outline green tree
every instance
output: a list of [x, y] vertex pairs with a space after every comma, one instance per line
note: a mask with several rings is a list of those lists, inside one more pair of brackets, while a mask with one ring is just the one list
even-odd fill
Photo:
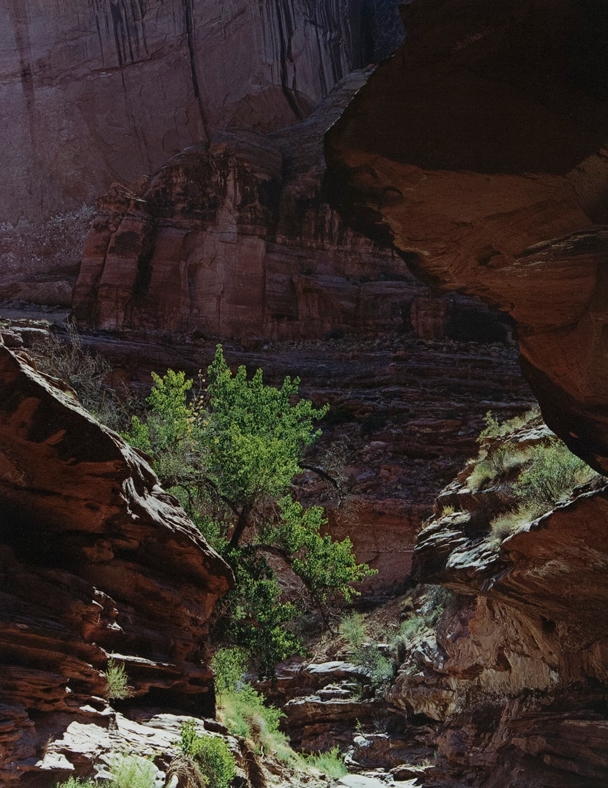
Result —
[[304, 508], [292, 496], [292, 480], [301, 470], [302, 453], [320, 436], [315, 424], [328, 410], [314, 407], [310, 401], [298, 398], [299, 380], [286, 377], [279, 389], [265, 384], [260, 369], [249, 380], [243, 365], [233, 375], [219, 345], [214, 360], [207, 371], [207, 387], [201, 379], [197, 387], [180, 372], [169, 370], [165, 376], [153, 375], [154, 385], [148, 399], [149, 411], [145, 420], [134, 416], [129, 441], [154, 456], [154, 466], [163, 485], [174, 493], [214, 547], [224, 555], [235, 571], [236, 588], [226, 597], [218, 629], [231, 642], [248, 647], [262, 673], [269, 674], [277, 661], [298, 650], [298, 640], [285, 626], [298, 613], [293, 605], [281, 601], [281, 591], [267, 558], [271, 553], [290, 566], [302, 580], [311, 604], [328, 624], [327, 605], [332, 599], [351, 599], [356, 592], [351, 586], [372, 572], [366, 565], [356, 564], [349, 539], [337, 543], [321, 531], [326, 524], [321, 507]]

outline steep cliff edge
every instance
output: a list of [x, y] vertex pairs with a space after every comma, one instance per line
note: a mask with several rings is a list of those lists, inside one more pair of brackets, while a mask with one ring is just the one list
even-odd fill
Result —
[[334, 203], [374, 237], [393, 245], [418, 275], [446, 289], [475, 294], [512, 315], [517, 322], [523, 368], [539, 400], [548, 423], [574, 450], [598, 468], [607, 467], [608, 423], [605, 414], [608, 390], [605, 362], [606, 299], [603, 267], [608, 239], [605, 227], [595, 225], [608, 219], [608, 84], [606, 78], [605, 6], [600, 3], [508, 1], [497, 4], [436, 0], [407, 7], [408, 40], [392, 60], [381, 65], [327, 136], [326, 151]]
[[[200, 715], [213, 713], [214, 703], [210, 669], [200, 660], [213, 604], [229, 587], [232, 573], [220, 557], [209, 548], [172, 497], [163, 492], [149, 466], [114, 433], [103, 428], [79, 406], [72, 394], [36, 372], [28, 360], [0, 346], [0, 499], [2, 514], [0, 526], [0, 677], [0, 775], [3, 784], [45, 784], [86, 764], [85, 751], [71, 750], [67, 741], [81, 725], [84, 743], [87, 731], [105, 730], [115, 718], [108, 704], [105, 673], [111, 656], [126, 667], [136, 706], [179, 707]], [[50, 742], [65, 737], [65, 751]], [[89, 744], [95, 750], [95, 733], [89, 734]]]

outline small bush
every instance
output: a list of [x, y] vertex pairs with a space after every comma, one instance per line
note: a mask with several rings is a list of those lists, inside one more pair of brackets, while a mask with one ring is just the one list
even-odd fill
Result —
[[194, 721], [190, 720], [182, 725], [180, 740], [180, 747], [182, 754], [193, 760], [203, 776], [208, 780], [210, 788], [227, 788], [236, 774], [236, 762], [225, 741], [220, 736], [197, 736]]
[[71, 777], [65, 782], [57, 784], [55, 788], [155, 788], [157, 771], [153, 763], [145, 758], [138, 756], [121, 756], [115, 758], [110, 768], [111, 777], [109, 781], [98, 782], [94, 780]]
[[145, 758], [137, 756], [124, 756], [116, 759], [110, 769], [112, 777], [108, 788], [155, 788], [155, 784], [157, 771], [153, 763]]
[[106, 680], [107, 684], [106, 693], [106, 697], [111, 700], [123, 699], [132, 696], [132, 691], [128, 684], [128, 677], [124, 665], [117, 663], [112, 659], [109, 658], [106, 673]]
[[265, 704], [263, 695], [248, 685], [244, 685], [241, 689], [224, 694], [219, 697], [218, 716], [231, 733], [245, 738], [252, 742], [256, 750], [263, 754], [273, 754], [283, 760], [290, 760], [293, 754], [286, 737], [279, 729], [280, 720], [286, 715], [279, 709]]
[[348, 773], [338, 747], [336, 746], [327, 752], [310, 755], [306, 758], [307, 764], [319, 770], [332, 779], [339, 779]]
[[480, 489], [486, 481], [490, 481], [520, 466], [526, 460], [526, 454], [520, 449], [507, 441], [489, 448], [485, 455], [475, 466], [467, 481], [467, 487], [471, 490]]
[[563, 442], [554, 436], [547, 445], [538, 445], [531, 448], [527, 467], [523, 470], [514, 486], [515, 491], [529, 507], [539, 514], [547, 511], [564, 496], [569, 495], [574, 487], [589, 481], [597, 474], [582, 460], [570, 452]]
[[362, 646], [366, 637], [366, 629], [364, 623], [363, 617], [360, 613], [353, 612], [343, 618], [340, 624], [340, 633], [346, 640], [351, 649], [356, 650]]
[[494, 438], [503, 437], [531, 424], [536, 419], [540, 417], [540, 410], [538, 406], [534, 406], [522, 415], [514, 417], [501, 423], [489, 410], [486, 414], [485, 419], [485, 427], [481, 432], [477, 441], [481, 442], [486, 438]]
[[121, 396], [105, 382], [112, 369], [108, 361], [98, 354], [84, 347], [75, 323], [69, 321], [65, 326], [68, 340], [64, 341], [53, 335], [34, 343], [32, 349], [37, 367], [43, 373], [61, 379], [74, 389], [82, 405], [99, 420], [111, 428], [117, 430], [124, 428], [128, 421], [127, 411], [135, 409], [137, 405], [133, 395], [123, 391]]
[[516, 509], [498, 516], [490, 522], [491, 530], [490, 541], [496, 545], [500, 544], [503, 540], [517, 531], [523, 526], [535, 519], [537, 515], [534, 507], [521, 506]]
[[234, 691], [242, 684], [242, 680], [247, 666], [247, 658], [244, 650], [235, 646], [234, 648], [226, 648], [218, 650], [211, 660], [211, 666], [215, 673], [215, 684], [216, 692], [221, 695]]
[[356, 653], [356, 661], [365, 667], [370, 671], [371, 682], [374, 687], [378, 687], [388, 682], [392, 679], [394, 674], [393, 667], [393, 661], [382, 652], [376, 643], [363, 645]]

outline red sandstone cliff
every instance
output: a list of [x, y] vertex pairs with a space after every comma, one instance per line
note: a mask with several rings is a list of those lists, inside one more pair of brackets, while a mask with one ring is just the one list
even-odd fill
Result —
[[606, 10], [602, 3], [507, 1], [491, 4], [438, 0], [409, 6], [406, 23], [410, 35], [396, 57], [380, 66], [327, 136], [326, 150], [335, 204], [376, 239], [385, 238], [418, 275], [443, 287], [477, 295], [511, 314], [517, 322], [524, 369], [542, 405], [547, 421], [575, 451], [599, 467], [605, 467], [608, 423], [604, 414], [608, 393], [603, 334], [606, 321], [604, 267], [607, 232], [595, 223], [607, 221], [608, 191], [608, 89], [604, 75]]
[[0, 778], [4, 786], [15, 782], [24, 785], [45, 775], [47, 783], [86, 763], [85, 751], [70, 751], [70, 744], [48, 747], [72, 724], [90, 726], [90, 746], [104, 749], [95, 739], [114, 719], [106, 699], [105, 669], [112, 653], [125, 667], [138, 704], [182, 708], [202, 715], [215, 709], [209, 668], [200, 660], [213, 604], [229, 587], [232, 573], [220, 557], [210, 549], [173, 498], [163, 492], [147, 463], [116, 434], [102, 427], [78, 405], [71, 391], [63, 391], [33, 369], [29, 362], [0, 346], [0, 558]]
[[[399, 252], [418, 275], [444, 288], [477, 295], [515, 317], [523, 367], [549, 424], [576, 453], [601, 470], [608, 465], [607, 379], [604, 337], [607, 318], [605, 291], [606, 230], [608, 178], [605, 142], [608, 135], [608, 85], [604, 77], [606, 14], [604, 4], [515, 0], [493, 3], [434, 0], [411, 4], [406, 23], [410, 36], [394, 59], [380, 66], [325, 139], [333, 203], [361, 229]], [[436, 775], [442, 786], [601, 788], [608, 779], [606, 704], [606, 491], [602, 482], [574, 490], [570, 498], [545, 515], [525, 523], [497, 547], [488, 538], [493, 511], [486, 502], [505, 494], [496, 486], [467, 485], [471, 467], [442, 498], [456, 511], [442, 513], [419, 535], [415, 558], [419, 579], [449, 585], [461, 598], [445, 615], [435, 637], [414, 643], [390, 699], [409, 713], [440, 721], [439, 753], [444, 760]]]
[[381, 56], [400, 33], [393, 20], [397, 0], [364, 3], [359, 0], [277, 0], [261, 3], [250, 0], [100, 0], [72, 0], [67, 4], [40, 0], [4, 0], [0, 4], [0, 99], [3, 115], [0, 143], [3, 177], [0, 186], [0, 257], [4, 273], [0, 297], [64, 304], [80, 251], [84, 210], [117, 179], [126, 184], [160, 168], [170, 157], [192, 144], [205, 143], [222, 128], [262, 130], [278, 129], [307, 116], [341, 78]]
[[608, 779], [608, 723], [604, 698], [608, 673], [608, 632], [605, 613], [608, 594], [605, 571], [607, 563], [605, 532], [608, 504], [605, 478], [577, 487], [553, 509], [537, 517], [521, 517], [511, 535], [491, 530], [492, 519], [515, 504], [510, 483], [517, 472], [517, 455], [531, 445], [542, 445], [548, 433], [536, 422], [503, 437], [484, 441], [482, 452], [508, 450], [511, 465], [490, 480], [474, 476], [477, 463], [473, 461], [439, 497], [435, 518], [419, 535], [414, 558], [417, 576], [424, 582], [441, 583], [460, 595], [445, 613], [435, 635], [411, 644], [409, 657], [390, 692], [390, 700], [409, 715], [422, 715], [439, 723], [437, 773], [442, 786], [478, 785], [488, 788], [540, 788], [549, 784], [558, 788], [602, 788]]

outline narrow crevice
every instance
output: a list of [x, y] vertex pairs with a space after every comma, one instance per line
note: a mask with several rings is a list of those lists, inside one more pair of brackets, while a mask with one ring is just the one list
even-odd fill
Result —
[[[280, 55], [279, 59], [280, 65], [280, 73], [281, 89], [290, 108], [293, 112], [297, 120], [303, 119], [303, 116], [288, 85], [288, 81], [287, 58], [290, 51], [290, 44], [287, 43], [283, 26], [283, 20], [281, 10], [281, 0], [275, 0], [278, 27]], [[291, 37], [289, 31], [287, 31], [289, 38]], [[288, 22], [286, 18], [286, 27]]]
[[201, 121], [207, 142], [210, 141], [207, 119], [203, 104], [198, 80], [196, 64], [196, 54], [194, 42], [194, 28], [192, 7], [191, 0], [183, 0], [184, 4], [184, 8], [185, 30], [189, 55], [190, 71], [192, 86], [199, 110]]

